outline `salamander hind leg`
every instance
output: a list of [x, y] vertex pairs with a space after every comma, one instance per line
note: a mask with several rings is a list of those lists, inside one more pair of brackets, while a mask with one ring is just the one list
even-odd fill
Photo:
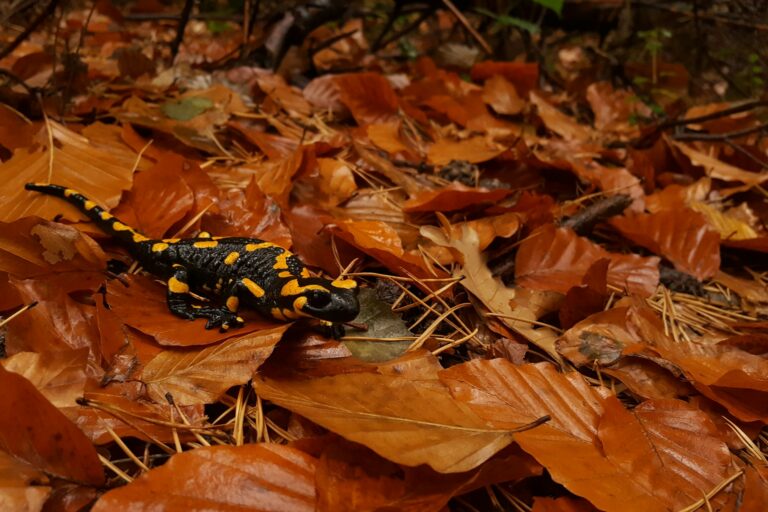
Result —
[[228, 299], [226, 307], [221, 308], [206, 306], [196, 306], [191, 303], [188, 272], [182, 265], [175, 265], [173, 274], [167, 282], [167, 301], [170, 311], [177, 316], [187, 319], [206, 318], [207, 322], [205, 328], [210, 329], [217, 327], [225, 331], [231, 327], [239, 327], [243, 325], [243, 319], [236, 314], [237, 307]]

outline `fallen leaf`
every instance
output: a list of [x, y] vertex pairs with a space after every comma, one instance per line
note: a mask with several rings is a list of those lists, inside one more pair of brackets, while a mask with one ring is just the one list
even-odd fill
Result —
[[587, 141], [592, 138], [593, 134], [589, 128], [583, 125], [578, 123], [573, 119], [560, 111], [537, 92], [531, 92], [530, 97], [530, 101], [537, 109], [537, 113], [547, 127], [549, 129], [566, 140], [579, 141]]
[[35, 468], [63, 479], [96, 486], [104, 485], [104, 474], [96, 450], [82, 432], [57, 409], [25, 378], [15, 373], [0, 368], [0, 386], [4, 391], [0, 396], [0, 407], [5, 413], [0, 415], [0, 449], [28, 463]]
[[[385, 458], [407, 466], [426, 464], [441, 473], [453, 473], [471, 470], [512, 442], [512, 424], [502, 428], [491, 428], [467, 407], [453, 399], [446, 388], [436, 381], [416, 381], [403, 377], [358, 373], [307, 380], [279, 380], [262, 376], [254, 380], [254, 387], [259, 396], [301, 415], [349, 440], [363, 444]], [[528, 422], [522, 419], [517, 426]]]
[[506, 150], [506, 148], [484, 136], [475, 136], [470, 138], [456, 141], [445, 138], [441, 138], [429, 146], [427, 153], [427, 159], [429, 163], [440, 166], [448, 164], [452, 161], [457, 160], [473, 163], [485, 162], [498, 156]]
[[494, 75], [485, 81], [482, 98], [497, 114], [513, 115], [521, 113], [526, 105], [525, 101], [520, 98], [514, 86], [501, 75]]
[[367, 72], [361, 73], [337, 75], [335, 80], [340, 92], [340, 100], [350, 111], [358, 124], [362, 126], [372, 124], [392, 121], [397, 117], [399, 108], [399, 99], [387, 79], [378, 73]]
[[[477, 360], [452, 367], [439, 375], [455, 396], [492, 424], [502, 426], [509, 421], [517, 421], [521, 414], [549, 415], [552, 420], [538, 427], [515, 435], [516, 442], [546, 467], [554, 479], [576, 494], [586, 498], [600, 509], [635, 511], [662, 511], [679, 509], [696, 501], [734, 471], [727, 446], [715, 435], [716, 429], [704, 413], [680, 401], [651, 402], [635, 414], [628, 412], [618, 400], [603, 389], [591, 388], [579, 374], [559, 374], [552, 365], [545, 363], [516, 366], [504, 360], [491, 360]], [[669, 432], [660, 436], [657, 432]]]
[[7, 370], [18, 374], [24, 377], [34, 385], [43, 396], [58, 408], [74, 406], [77, 399], [83, 395], [86, 383], [86, 368], [88, 348], [72, 350], [42, 353], [28, 352], [20, 352], [2, 360], [2, 366]]
[[258, 368], [270, 355], [275, 344], [280, 340], [288, 324], [225, 340], [217, 344], [200, 349], [169, 349], [162, 352], [146, 364], [140, 378], [146, 385], [149, 396], [157, 403], [163, 403], [166, 396], [170, 394], [176, 404], [187, 405], [213, 403], [230, 387], [243, 384], [250, 380]]
[[659, 277], [659, 259], [654, 257], [643, 257], [633, 254], [621, 254], [611, 253], [587, 239], [579, 236], [567, 228], [558, 228], [551, 224], [539, 228], [523, 241], [517, 253], [515, 267], [516, 282], [522, 286], [565, 293], [574, 286], [578, 286], [589, 268], [598, 260], [606, 258], [610, 260], [608, 272], [608, 283], [631, 293], [646, 297], [651, 295], [655, 292]]
[[35, 215], [51, 219], [60, 214], [68, 220], [81, 220], [86, 217], [73, 206], [58, 198], [24, 190], [24, 184], [31, 182], [38, 182], [60, 184], [76, 189], [97, 203], [109, 207], [114, 207], [120, 198], [122, 191], [130, 187], [134, 168], [137, 161], [136, 155], [125, 146], [106, 147], [94, 144], [86, 138], [53, 121], [49, 121], [53, 137], [60, 145], [54, 148], [52, 159], [48, 149], [40, 150], [18, 149], [10, 160], [0, 164], [0, 177], [3, 183], [0, 187], [0, 221], [13, 221], [25, 216]]
[[453, 235], [447, 236], [445, 232], [433, 226], [422, 226], [421, 231], [422, 235], [438, 245], [455, 249], [462, 255], [464, 265], [453, 272], [455, 276], [463, 276], [460, 284], [479, 299], [490, 312], [500, 314], [500, 319], [504, 324], [547, 352], [555, 358], [560, 358], [553, 345], [558, 334], [550, 327], [538, 327], [538, 309], [536, 301], [541, 299], [527, 290], [507, 288], [500, 279], [492, 275], [479, 248], [478, 234], [469, 226], [464, 227], [460, 237]]
[[247, 509], [255, 512], [298, 511], [315, 511], [315, 488], [314, 475], [316, 462], [314, 458], [295, 449], [279, 445], [262, 443], [239, 446], [219, 446], [199, 448], [175, 455], [162, 466], [145, 473], [128, 485], [107, 492], [94, 505], [92, 512], [104, 512], [116, 510], [147, 510], [160, 508], [166, 510], [238, 512]]
[[124, 323], [154, 338], [160, 345], [176, 346], [208, 345], [233, 337], [241, 337], [254, 332], [275, 327], [275, 322], [257, 316], [253, 319], [246, 317], [247, 322], [244, 327], [223, 332], [218, 329], [205, 329], [205, 319], [190, 321], [173, 315], [168, 308], [166, 298], [166, 289], [149, 277], [138, 275], [124, 276], [124, 282], [117, 280], [110, 281], [107, 285], [106, 299], [112, 310]]
[[689, 145], [666, 138], [667, 143], [681, 152], [690, 160], [693, 165], [704, 167], [706, 175], [710, 177], [726, 181], [738, 181], [748, 185], [758, 185], [768, 179], [768, 172], [760, 173], [749, 172], [732, 165], [726, 163], [716, 158], [694, 149]]
[[43, 506], [47, 500], [51, 490], [47, 476], [41, 471], [7, 453], [0, 451], [0, 509], [5, 510], [37, 512], [43, 510]]
[[720, 254], [719, 250], [720, 238], [717, 232], [713, 231], [704, 217], [698, 213], [686, 208], [680, 208], [675, 210], [665, 210], [651, 214], [635, 214], [612, 218], [609, 222], [623, 235], [634, 242], [670, 260], [677, 269], [690, 274], [700, 280], [714, 276], [720, 267]]

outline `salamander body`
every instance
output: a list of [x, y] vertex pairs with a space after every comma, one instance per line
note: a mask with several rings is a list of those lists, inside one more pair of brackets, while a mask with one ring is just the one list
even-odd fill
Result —
[[[359, 312], [357, 283], [350, 279], [331, 280], [312, 276], [299, 258], [281, 246], [255, 238], [215, 237], [203, 232], [196, 238], [174, 239], [150, 239], [121, 221], [75, 190], [58, 185], [29, 183], [24, 188], [61, 198], [76, 206], [103, 230], [120, 241], [146, 270], [166, 280], [168, 307], [173, 314], [188, 319], [207, 318], [206, 328], [219, 327], [223, 329], [242, 326], [244, 320], [236, 313], [242, 304], [280, 321], [288, 321], [303, 317], [311, 317], [330, 323], [341, 323], [353, 320]], [[222, 298], [223, 307], [194, 305], [191, 301], [190, 291], [204, 295], [212, 293]]]

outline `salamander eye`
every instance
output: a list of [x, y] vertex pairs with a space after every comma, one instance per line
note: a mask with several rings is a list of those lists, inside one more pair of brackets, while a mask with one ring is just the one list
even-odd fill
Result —
[[326, 293], [318, 292], [312, 292], [307, 295], [308, 304], [311, 308], [316, 309], [322, 309], [329, 305], [331, 301], [330, 294]]

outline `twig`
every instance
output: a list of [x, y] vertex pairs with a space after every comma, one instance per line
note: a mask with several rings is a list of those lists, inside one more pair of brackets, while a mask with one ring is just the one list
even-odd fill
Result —
[[446, 6], [462, 25], [482, 47], [486, 54], [491, 55], [493, 52], [489, 45], [484, 39], [471, 25], [466, 18], [450, 0], [443, 0], [444, 5]]
[[608, 218], [621, 213], [632, 203], [632, 198], [627, 195], [612, 195], [604, 198], [581, 210], [569, 218], [561, 222], [561, 226], [570, 228], [579, 235], [584, 235], [590, 232], [596, 224]]
[[768, 123], [764, 123], [751, 128], [718, 134], [702, 133], [689, 132], [671, 135], [673, 139], [680, 141], [724, 141], [760, 132], [764, 130], [768, 129]]
[[51, 0], [44, 10], [26, 27], [24, 31], [19, 34], [13, 41], [0, 51], [0, 60], [6, 57], [24, 41], [31, 33], [35, 31], [40, 24], [54, 11], [59, 1], [60, 0]]
[[185, 0], [185, 3], [181, 13], [176, 35], [171, 45], [171, 61], [175, 60], [177, 54], [181, 43], [183, 41], [185, 29], [189, 21], [194, 3], [195, 0]]

